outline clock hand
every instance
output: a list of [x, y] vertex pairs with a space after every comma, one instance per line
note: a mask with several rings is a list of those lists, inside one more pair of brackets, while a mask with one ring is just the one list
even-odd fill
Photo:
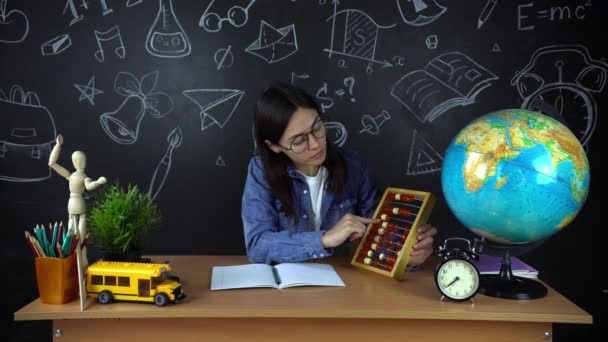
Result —
[[446, 287], [446, 288], [452, 285], [457, 281], [459, 280], [459, 278], [457, 275]]

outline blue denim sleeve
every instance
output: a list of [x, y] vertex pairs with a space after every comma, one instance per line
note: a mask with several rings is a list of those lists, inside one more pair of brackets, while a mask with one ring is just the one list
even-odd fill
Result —
[[323, 248], [321, 240], [322, 231], [314, 231], [298, 232], [296, 226], [284, 227], [279, 227], [279, 213], [274, 205], [275, 197], [271, 192], [264, 176], [261, 161], [254, 157], [250, 162], [242, 200], [241, 216], [242, 218], [247, 255], [250, 261], [255, 263], [294, 262], [320, 257], [328, 256], [329, 252]]

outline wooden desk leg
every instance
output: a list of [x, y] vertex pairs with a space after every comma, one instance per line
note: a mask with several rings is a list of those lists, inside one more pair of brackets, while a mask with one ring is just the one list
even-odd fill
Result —
[[550, 341], [552, 337], [552, 323], [481, 321], [377, 319], [337, 319], [327, 318], [319, 319], [277, 318], [160, 318], [144, 319], [135, 318], [131, 319], [98, 319], [54, 320], [53, 325], [54, 342], [86, 341], [90, 342], [127, 341], [166, 342], [169, 338], [173, 341], [264, 341], [304, 340], [309, 341], [322, 340], [326, 341], [339, 340], [366, 341], [386, 340], [431, 341], [501, 342]]

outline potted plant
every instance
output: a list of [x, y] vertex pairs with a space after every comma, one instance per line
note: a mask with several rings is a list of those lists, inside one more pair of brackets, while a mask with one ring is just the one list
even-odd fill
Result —
[[90, 231], [90, 237], [95, 245], [101, 250], [104, 260], [123, 261], [140, 261], [141, 251], [142, 244], [149, 234], [159, 226], [161, 221], [161, 213], [148, 192], [141, 192], [137, 186], [129, 184], [126, 189], [118, 184], [118, 182], [106, 187], [100, 192], [94, 195], [92, 208], [88, 216]]

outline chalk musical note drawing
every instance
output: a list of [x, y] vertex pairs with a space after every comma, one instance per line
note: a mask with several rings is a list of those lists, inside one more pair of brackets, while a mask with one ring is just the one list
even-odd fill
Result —
[[342, 123], [335, 121], [327, 121], [326, 124], [327, 135], [328, 140], [336, 146], [341, 147], [346, 143], [347, 138], [348, 134], [346, 128]]
[[[72, 18], [70, 22], [70, 26], [82, 20], [84, 17], [83, 15], [79, 14], [76, 5], [74, 4], [74, 0], [67, 0], [63, 12], [64, 15], [69, 9]], [[102, 15], [104, 16], [113, 12], [112, 8], [109, 8], [105, 0], [99, 0], [102, 8]], [[89, 9], [87, 0], [81, 0], [81, 4], [80, 6], [87, 10]]]
[[226, 165], [225, 161], [223, 160], [221, 156], [218, 156], [217, 160], [216, 158], [216, 162], [215, 165], [218, 166], [225, 167]]
[[208, 32], [217, 32], [221, 30], [224, 22], [227, 22], [237, 28], [241, 27], [247, 23], [249, 10], [251, 6], [255, 3], [255, 0], [226, 0], [218, 1], [212, 0], [205, 10], [198, 23], [199, 27], [203, 27]]
[[104, 92], [100, 90], [95, 88], [95, 75], [93, 75], [88, 82], [87, 85], [74, 84], [74, 86], [80, 93], [79, 99], [79, 103], [86, 99], [93, 107], [95, 105], [94, 100], [95, 95], [99, 94], [103, 94]]
[[431, 23], [440, 17], [447, 9], [447, 7], [442, 6], [434, 0], [396, 0], [399, 11], [404, 22], [409, 25], [414, 26], [423, 26]]
[[442, 54], [428, 63], [424, 69], [411, 72], [402, 77], [392, 88], [391, 95], [395, 98], [422, 122], [432, 122], [448, 110], [456, 106], [465, 106], [475, 102], [476, 96], [484, 89], [490, 86], [492, 81], [499, 78], [494, 74], [475, 62], [470, 57], [458, 52]]
[[380, 131], [380, 127], [387, 121], [390, 119], [390, 114], [386, 110], [382, 110], [381, 114], [373, 117], [369, 115], [363, 115], [361, 122], [363, 129], [360, 130], [359, 133], [369, 133], [373, 135], [377, 135]]
[[520, 96], [523, 100], [521, 108], [534, 110], [533, 106], [539, 101], [552, 107], [552, 111], [556, 112], [580, 141], [583, 145], [587, 145], [594, 132], [597, 122], [597, 103], [592, 94], [601, 92], [605, 86], [608, 70], [608, 66], [605, 62], [593, 59], [584, 45], [552, 45], [540, 48], [533, 53], [528, 64], [512, 78], [511, 85], [516, 87]]
[[13, 85], [7, 95], [0, 88], [0, 125], [2, 133], [0, 137], [0, 180], [12, 182], [27, 182], [40, 181], [51, 177], [51, 170], [48, 164], [48, 160], [51, 152], [51, 146], [57, 136], [54, 120], [49, 110], [41, 104], [36, 92], [26, 91], [18, 85]]
[[161, 160], [157, 165], [153, 174], [149, 189], [149, 193], [151, 194], [153, 201], [158, 195], [163, 187], [172, 165], [172, 161], [173, 151], [181, 145], [182, 141], [182, 133], [181, 129], [178, 125], [168, 134], [167, 138], [168, 146]]
[[243, 90], [223, 89], [192, 89], [183, 91], [183, 95], [193, 101], [200, 109], [199, 113], [201, 120], [201, 132], [215, 124], [223, 128], [232, 116], [244, 94]]
[[252, 44], [245, 49], [245, 51], [254, 55], [260, 57], [270, 64], [278, 62], [297, 52], [298, 48], [295, 27], [293, 24], [282, 28], [277, 29], [263, 20], [262, 20], [260, 25], [259, 36]]
[[231, 45], [230, 45], [226, 48], [218, 49], [214, 55], [214, 62], [215, 62], [217, 66], [217, 70], [218, 70], [231, 67], [233, 65], [234, 59], [233, 53], [231, 51]]
[[72, 43], [69, 35], [64, 34], [51, 39], [41, 45], [41, 52], [43, 56], [53, 55], [57, 55], [63, 52], [72, 45]]
[[414, 176], [422, 174], [426, 174], [439, 171], [441, 170], [441, 164], [443, 159], [442, 155], [435, 150], [428, 142], [427, 140], [422, 137], [418, 137], [418, 133], [415, 129], [413, 132], [410, 149], [406, 174]]
[[159, 0], [159, 9], [154, 22], [149, 29], [146, 41], [146, 50], [151, 54], [157, 57], [166, 58], [174, 58], [188, 56], [191, 52], [191, 44], [187, 35], [178, 20], [173, 9], [172, 0]]
[[94, 30], [95, 38], [99, 49], [95, 51], [94, 55], [97, 61], [101, 63], [105, 62], [105, 54], [103, 45], [113, 43], [110, 45], [114, 46], [113, 51], [115, 55], [122, 59], [126, 58], [126, 51], [122, 39], [119, 26], [117, 25], [104, 32]]
[[136, 142], [139, 135], [140, 126], [144, 117], [148, 114], [154, 118], [159, 119], [170, 113], [173, 109], [173, 101], [168, 95], [162, 92], [155, 92], [159, 72], [156, 70], [145, 75], [140, 79], [127, 72], [119, 72], [116, 77], [114, 83], [114, 92], [125, 97], [122, 103], [116, 110], [103, 113], [100, 117], [100, 123], [105, 133], [114, 141], [121, 144], [132, 144]]
[[0, 42], [7, 43], [19, 43], [25, 40], [29, 32], [29, 20], [25, 13], [20, 10], [13, 9], [8, 12], [6, 8], [8, 0], [0, 0]]
[[369, 62], [378, 63], [385, 67], [393, 66], [386, 60], [382, 61], [376, 60], [375, 54], [379, 32], [380, 29], [386, 29], [394, 27], [396, 24], [385, 26], [381, 26], [374, 21], [369, 15], [362, 11], [354, 9], [348, 9], [337, 12], [337, 1], [334, 4], [334, 13], [326, 21], [331, 20], [332, 24], [331, 33], [330, 47], [323, 50], [327, 52], [330, 59], [333, 54], [341, 55], [364, 60]]

